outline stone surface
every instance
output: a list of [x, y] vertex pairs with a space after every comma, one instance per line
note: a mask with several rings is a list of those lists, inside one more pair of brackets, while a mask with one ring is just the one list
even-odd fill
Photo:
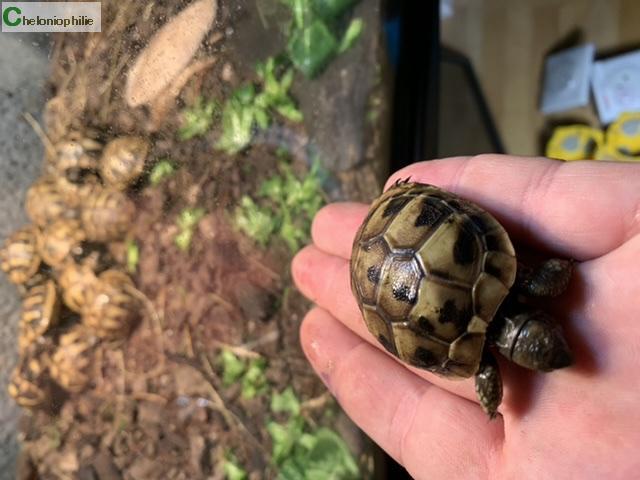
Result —
[[[47, 37], [41, 35], [21, 34], [1, 34], [0, 39], [0, 240], [2, 241], [17, 228], [27, 222], [23, 206], [24, 192], [37, 176], [40, 169], [43, 153], [41, 142], [23, 117], [23, 113], [29, 112], [37, 119], [43, 107], [43, 85], [47, 76], [48, 60], [47, 56], [48, 44]], [[18, 448], [16, 430], [20, 411], [6, 393], [6, 386], [17, 357], [16, 329], [19, 311], [19, 299], [17, 291], [8, 281], [4, 275], [0, 275], [0, 480], [15, 478], [15, 465]]]

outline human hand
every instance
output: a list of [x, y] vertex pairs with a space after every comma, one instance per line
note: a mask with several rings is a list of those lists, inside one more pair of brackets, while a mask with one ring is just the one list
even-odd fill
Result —
[[414, 164], [392, 175], [386, 187], [399, 178], [433, 184], [472, 200], [496, 216], [515, 240], [547, 251], [551, 255], [579, 260], [568, 290], [546, 309], [562, 324], [574, 354], [574, 366], [546, 374], [531, 372], [499, 359], [504, 383], [504, 399], [495, 420], [490, 421], [477, 403], [473, 379], [456, 382], [404, 365], [388, 354], [366, 328], [350, 287], [349, 258], [355, 233], [368, 211], [368, 205], [347, 203], [329, 205], [319, 212], [312, 227], [313, 244], [300, 251], [292, 263], [293, 276], [300, 290], [318, 305], [307, 314], [301, 326], [301, 345], [314, 368], [352, 419], [417, 479], [451, 478], [620, 479], [637, 478], [640, 467], [640, 407], [640, 165], [599, 162], [559, 162], [538, 158], [486, 155]]

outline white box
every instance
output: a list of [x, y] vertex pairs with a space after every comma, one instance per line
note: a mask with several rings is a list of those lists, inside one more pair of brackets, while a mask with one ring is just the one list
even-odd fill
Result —
[[548, 114], [585, 106], [589, 101], [589, 85], [595, 50], [594, 44], [587, 44], [561, 51], [546, 58], [540, 108], [543, 113]]
[[630, 53], [595, 62], [593, 70], [592, 86], [599, 116], [602, 123], [607, 124], [613, 121], [622, 113], [640, 110], [640, 50]]

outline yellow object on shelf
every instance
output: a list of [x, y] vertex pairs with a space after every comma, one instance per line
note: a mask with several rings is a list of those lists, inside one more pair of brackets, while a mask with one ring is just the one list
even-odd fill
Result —
[[607, 160], [630, 161], [640, 161], [640, 112], [630, 112], [621, 114], [619, 118], [608, 127], [606, 134], [606, 149], [598, 159]]
[[545, 155], [548, 157], [568, 161], [590, 159], [594, 159], [596, 151], [602, 148], [604, 141], [604, 133], [598, 129], [583, 125], [571, 125], [567, 126], [557, 127], [554, 131], [551, 138], [547, 144]]

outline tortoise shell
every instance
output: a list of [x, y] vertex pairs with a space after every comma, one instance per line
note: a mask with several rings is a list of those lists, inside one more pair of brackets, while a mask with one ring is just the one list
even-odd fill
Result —
[[76, 253], [86, 236], [79, 221], [75, 219], [59, 219], [44, 228], [38, 235], [38, 251], [44, 262], [53, 267], [60, 267], [71, 253]]
[[354, 241], [351, 259], [351, 285], [368, 329], [388, 351], [405, 362], [441, 375], [466, 378], [476, 374], [482, 355], [487, 327], [515, 280], [517, 262], [513, 246], [507, 233], [494, 217], [473, 203], [433, 186], [399, 181], [374, 202]]
[[68, 308], [77, 313], [81, 313], [88, 302], [91, 290], [97, 281], [97, 277], [90, 266], [71, 261], [66, 263], [62, 269], [58, 279], [62, 292], [63, 299]]
[[79, 138], [60, 142], [56, 146], [56, 156], [52, 162], [56, 171], [60, 174], [64, 174], [68, 169], [88, 169], [97, 170], [98, 164], [97, 158], [94, 154], [102, 148], [101, 144], [94, 140], [89, 138]]
[[37, 228], [33, 226], [27, 226], [19, 230], [5, 240], [4, 246], [0, 251], [0, 267], [7, 275], [10, 281], [15, 284], [23, 284], [27, 282], [38, 272], [41, 262], [41, 258], [37, 251]]
[[29, 345], [33, 343], [50, 329], [58, 324], [60, 312], [60, 303], [54, 280], [49, 280], [39, 285], [32, 287], [28, 292], [23, 301], [20, 323], [20, 331], [19, 344], [20, 350], [23, 350]]
[[83, 390], [89, 385], [91, 378], [91, 370], [93, 354], [95, 348], [99, 342], [98, 338], [86, 327], [81, 325], [76, 325], [68, 332], [60, 336], [58, 348], [53, 354], [51, 359], [50, 372], [53, 379], [65, 389], [73, 393], [77, 393]]
[[82, 322], [87, 326], [99, 337], [106, 340], [115, 340], [125, 338], [131, 330], [138, 316], [138, 304], [136, 299], [132, 294], [133, 283], [127, 275], [116, 270], [107, 270], [101, 274], [91, 290], [87, 304], [83, 310]]
[[106, 146], [103, 152], [100, 164], [100, 173], [105, 183], [119, 189], [125, 189], [142, 174], [149, 148], [149, 144], [144, 139], [137, 137], [120, 137], [109, 142]]
[[86, 203], [83, 209], [81, 215], [82, 224], [87, 236], [88, 241], [105, 242], [119, 239], [125, 235], [131, 224], [134, 212], [134, 206], [132, 202], [123, 192], [110, 188], [97, 188], [86, 198]]
[[90, 170], [72, 168], [57, 176], [57, 188], [64, 200], [70, 207], [75, 208], [82, 206], [91, 193], [100, 186], [100, 181], [96, 173]]
[[50, 223], [60, 218], [66, 218], [75, 217], [76, 211], [68, 205], [63, 195], [58, 188], [56, 179], [52, 177], [46, 176], [38, 180], [27, 190], [25, 204], [25, 209], [29, 217], [34, 223], [40, 227], [44, 227]]
[[51, 349], [51, 342], [46, 342], [42, 344], [31, 344], [23, 354], [18, 364], [14, 370], [7, 389], [9, 394], [14, 400], [19, 405], [26, 408], [36, 408], [46, 406], [47, 401], [50, 397], [50, 384], [47, 372], [50, 360], [49, 353]]

